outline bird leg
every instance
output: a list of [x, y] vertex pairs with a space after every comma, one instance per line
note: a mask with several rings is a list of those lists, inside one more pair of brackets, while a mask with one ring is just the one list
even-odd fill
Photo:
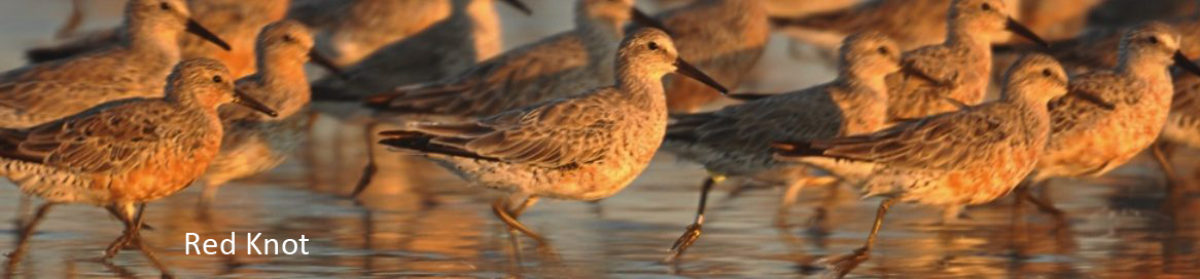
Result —
[[21, 193], [16, 213], [17, 211], [17, 216], [14, 221], [16, 227], [20, 228], [24, 226], [29, 220], [29, 211], [31, 202], [31, 198], [27, 195]]
[[725, 176], [710, 174], [704, 181], [702, 186], [698, 209], [693, 223], [687, 227], [683, 235], [675, 241], [673, 245], [669, 251], [669, 255], [664, 260], [664, 262], [673, 262], [682, 256], [688, 247], [689, 247], [700, 237], [701, 233], [702, 224], [704, 220], [704, 212], [706, 205], [707, 199], [712, 187], [717, 183], [724, 180]]
[[506, 224], [510, 229], [514, 229], [523, 233], [536, 241], [541, 245], [545, 245], [545, 239], [539, 234], [530, 229], [517, 220], [517, 217], [528, 207], [535, 203], [537, 200], [537, 196], [531, 196], [523, 202], [521, 206], [514, 210], [508, 208], [508, 198], [506, 197], [499, 198], [492, 206], [494, 215]]
[[1174, 187], [1179, 177], [1170, 161], [1164, 153], [1164, 149], [1168, 149], [1168, 143], [1160, 141], [1160, 142], [1153, 145], [1150, 148], [1154, 157], [1164, 173], [1166, 177], [1168, 190]]
[[1015, 190], [1019, 196], [1019, 198], [1031, 202], [1043, 213], [1051, 215], [1060, 224], [1065, 224], [1065, 213], [1053, 205], [1052, 202], [1034, 196], [1031, 192], [1031, 188], [1039, 187], [1045, 184], [1045, 181], [1029, 184], [1024, 187], [1018, 187]]
[[373, 140], [376, 128], [380, 123], [373, 121], [364, 128], [364, 139], [367, 143], [367, 162], [359, 179], [352, 193], [352, 197], [357, 198], [370, 184], [378, 170], [378, 168], [375, 162], [376, 157], [374, 151], [376, 143]]
[[30, 239], [36, 227], [48, 213], [49, 209], [57, 203], [47, 202], [39, 207], [33, 217], [26, 223], [19, 226], [19, 234], [15, 250], [8, 254], [8, 262], [6, 266], [6, 274], [10, 274], [13, 268], [20, 262], [24, 255]]
[[148, 246], [144, 244], [140, 233], [142, 228], [145, 227], [143, 222], [144, 218], [145, 202], [137, 205], [137, 209], [133, 209], [132, 205], [122, 206], [111, 206], [107, 207], [112, 214], [122, 221], [125, 227], [123, 234], [111, 243], [106, 250], [105, 256], [101, 260], [108, 262], [119, 253], [119, 251], [127, 247], [137, 247], [142, 253], [162, 274], [162, 278], [173, 278], [173, 276], [166, 266], [158, 259]]
[[872, 249], [876, 241], [878, 232], [880, 230], [885, 216], [890, 207], [896, 203], [899, 199], [892, 197], [880, 202], [872, 229], [863, 247], [856, 249], [853, 253], [832, 258], [826, 261], [836, 273], [836, 278], [842, 278], [850, 271], [869, 258]]

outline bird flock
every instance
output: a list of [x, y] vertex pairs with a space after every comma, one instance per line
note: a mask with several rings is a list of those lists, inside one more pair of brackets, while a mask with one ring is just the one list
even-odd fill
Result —
[[[364, 124], [369, 145], [390, 152], [418, 153], [475, 186], [507, 193], [492, 204], [492, 213], [510, 229], [545, 245], [551, 238], [523, 225], [518, 218], [541, 198], [594, 201], [613, 196], [641, 175], [660, 150], [700, 165], [709, 175], [681, 180], [702, 182], [695, 218], [669, 249], [663, 262], [682, 262], [686, 250], [700, 241], [709, 191], [730, 177], [786, 187], [776, 222], [786, 224], [786, 212], [801, 189], [818, 184], [844, 185], [882, 200], [862, 248], [824, 259], [829, 276], [843, 277], [869, 258], [889, 209], [900, 202], [943, 209], [943, 222], [955, 222], [965, 206], [986, 204], [1011, 194], [1066, 222], [1052, 202], [1029, 192], [1052, 179], [1102, 177], [1148, 149], [1160, 163], [1171, 186], [1183, 183], [1168, 159], [1176, 146], [1200, 147], [1200, 69], [1190, 59], [1200, 55], [1200, 15], [1170, 15], [1130, 9], [1131, 20], [1108, 11], [1125, 0], [878, 0], [799, 15], [777, 0], [695, 0], [655, 15], [640, 11], [633, 0], [576, 0], [571, 29], [503, 51], [497, 1], [525, 15], [535, 12], [521, 0], [127, 0], [121, 26], [87, 33], [76, 32], [78, 12], [59, 33], [65, 43], [28, 50], [29, 65], [0, 73], [0, 171], [27, 197], [42, 201], [33, 213], [19, 212], [18, 247], [9, 254], [9, 270], [19, 263], [37, 226], [55, 205], [87, 204], [104, 208], [125, 225], [122, 235], [109, 244], [102, 259], [108, 261], [125, 248], [138, 249], [166, 278], [173, 275], [142, 239], [146, 204], [201, 183], [201, 208], [212, 206], [221, 184], [273, 170], [305, 144], [315, 117], [332, 117]], [[832, 54], [838, 73], [832, 81], [783, 93], [737, 92], [760, 61], [773, 31]], [[373, 147], [353, 196], [359, 196], [379, 171]], [[324, 68], [325, 75], [310, 80], [309, 61]], [[1191, 0], [1161, 3], [1194, 6]], [[1161, 9], [1178, 13], [1184, 6]]]

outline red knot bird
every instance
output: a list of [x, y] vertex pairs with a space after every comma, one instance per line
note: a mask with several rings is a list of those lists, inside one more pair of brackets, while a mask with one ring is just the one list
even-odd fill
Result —
[[[808, 160], [815, 156], [872, 163], [876, 166], [863, 185], [866, 197], [881, 196], [886, 199], [880, 204], [870, 233], [864, 245], [850, 254], [827, 259], [835, 276], [843, 276], [869, 257], [886, 213], [896, 202], [909, 202], [940, 207], [987, 203], [1007, 194], [1032, 171], [1048, 140], [1051, 123], [1047, 105], [1051, 100], [1067, 94], [1067, 76], [1057, 61], [1046, 55], [1032, 54], [1024, 58], [1009, 70], [1001, 99], [974, 107], [902, 123], [875, 133], [828, 140], [777, 143], [774, 147], [781, 157]], [[1085, 95], [1088, 100], [1101, 103], [1095, 96]]]
[[140, 98], [111, 102], [69, 117], [25, 129], [0, 129], [0, 172], [16, 184], [22, 193], [38, 197], [47, 201], [37, 209], [35, 218], [22, 226], [17, 249], [11, 255], [9, 266], [14, 266], [20, 259], [36, 226], [54, 205], [77, 203], [103, 207], [125, 224], [124, 233], [107, 247], [103, 260], [109, 260], [126, 247], [138, 248], [165, 277], [170, 277], [170, 272], [143, 241], [140, 234], [146, 203], [175, 193], [185, 188], [202, 175], [220, 148], [223, 132], [222, 123], [218, 115], [218, 107], [231, 102], [245, 105], [267, 114], [275, 115], [271, 109], [234, 90], [234, 83], [228, 70], [216, 60], [197, 59], [181, 62], [169, 77], [164, 98]]
[[212, 202], [219, 187], [229, 181], [271, 170], [283, 162], [285, 158], [299, 148], [307, 134], [310, 118], [307, 113], [310, 95], [308, 80], [304, 70], [304, 63], [312, 61], [335, 70], [332, 65], [319, 62], [324, 61], [318, 53], [313, 51], [314, 40], [309, 29], [301, 23], [289, 20], [269, 24], [260, 31], [257, 48], [257, 73], [238, 80], [236, 84], [237, 90], [278, 111], [278, 116], [268, 117], [257, 112], [240, 107], [226, 107], [221, 110], [221, 117], [224, 122], [224, 139], [220, 151], [203, 177], [204, 186], [200, 204], [204, 206]]
[[[1173, 63], [1200, 76], [1200, 68], [1190, 62], [1180, 50], [1181, 35], [1168, 25], [1160, 22], [1148, 22], [1128, 31], [1120, 43], [1118, 64], [1109, 70], [1098, 70], [1077, 76], [1071, 80], [1070, 91], [1095, 95], [1116, 106], [1112, 109], [1105, 109], [1074, 98], [1065, 98], [1051, 104], [1052, 132], [1046, 151], [1039, 160], [1031, 182], [1035, 186], [1055, 177], [1093, 177], [1102, 175], [1122, 165], [1155, 142], [1167, 121], [1174, 90], [1168, 67]], [[1022, 197], [1033, 202], [1043, 211], [1053, 214], [1061, 220], [1062, 213], [1046, 201], [1038, 199], [1022, 190]]]
[[668, 115], [665, 95], [661, 80], [664, 75], [675, 72], [700, 80], [721, 91], [726, 91], [718, 83], [681, 59], [670, 37], [664, 32], [654, 29], [640, 29], [622, 41], [615, 59], [616, 77], [609, 85], [472, 121], [456, 123], [412, 123], [403, 130], [383, 132], [383, 144], [421, 153], [477, 186], [511, 192], [514, 197], [526, 199], [521, 205], [515, 208], [508, 205], [509, 198], [501, 198], [493, 205], [494, 213], [509, 226], [543, 243], [542, 237], [517, 221], [517, 216], [540, 197], [576, 200], [595, 200], [609, 197], [625, 187], [644, 170], [660, 145], [667, 128]]
[[133, 97], [161, 97], [166, 76], [180, 59], [180, 50], [177, 43], [183, 32], [190, 32], [229, 50], [229, 45], [195, 21], [189, 18], [189, 10], [181, 0], [130, 0], [125, 9], [125, 21], [122, 28], [128, 35], [119, 46], [71, 58], [27, 66], [0, 74], [0, 114], [0, 127], [11, 128], [24, 128], [73, 115], [103, 103]]
[[[769, 149], [770, 143], [779, 140], [797, 141], [806, 140], [824, 140], [844, 136], [873, 132], [887, 126], [887, 88], [884, 80], [887, 75], [899, 70], [900, 48], [891, 40], [878, 32], [866, 32], [847, 37], [840, 51], [838, 78], [831, 82], [784, 94], [756, 96], [761, 98], [738, 105], [729, 106], [714, 112], [673, 116], [677, 121], [670, 125], [662, 149], [678, 154], [682, 158], [703, 164], [710, 174], [705, 180], [701, 189], [700, 204], [695, 220], [672, 248], [667, 261], [677, 259], [700, 237], [707, 197], [712, 186], [728, 176], [774, 177], [769, 182], [789, 185], [788, 196], [783, 198], [784, 203], [790, 203], [791, 195], [804, 186], [806, 180], [793, 177], [779, 177], [770, 173], [794, 174], [803, 175], [805, 171], [792, 171], [801, 166], [776, 161]], [[746, 94], [736, 94], [734, 99]]]

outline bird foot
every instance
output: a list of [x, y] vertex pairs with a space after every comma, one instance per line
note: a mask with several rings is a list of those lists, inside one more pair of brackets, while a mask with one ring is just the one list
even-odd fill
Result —
[[673, 245], [669, 252], [669, 254], [664, 260], [664, 262], [673, 262], [683, 255], [687, 248], [691, 246], [701, 235], [701, 225], [697, 223], [688, 226], [685, 232]]
[[860, 248], [849, 254], [841, 255], [823, 259], [817, 263], [822, 264], [831, 272], [825, 277], [838, 278], [842, 278], [860, 264], [868, 259], [869, 259], [869, 250], [864, 248]]

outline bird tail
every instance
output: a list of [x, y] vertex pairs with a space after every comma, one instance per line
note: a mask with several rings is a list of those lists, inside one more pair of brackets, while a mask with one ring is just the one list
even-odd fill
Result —
[[426, 154], [435, 154], [491, 161], [497, 161], [499, 159], [483, 156], [448, 143], [447, 142], [462, 141], [458, 139], [441, 137], [418, 131], [395, 130], [381, 132], [380, 135], [384, 137], [379, 143], [387, 146], [416, 151]]

